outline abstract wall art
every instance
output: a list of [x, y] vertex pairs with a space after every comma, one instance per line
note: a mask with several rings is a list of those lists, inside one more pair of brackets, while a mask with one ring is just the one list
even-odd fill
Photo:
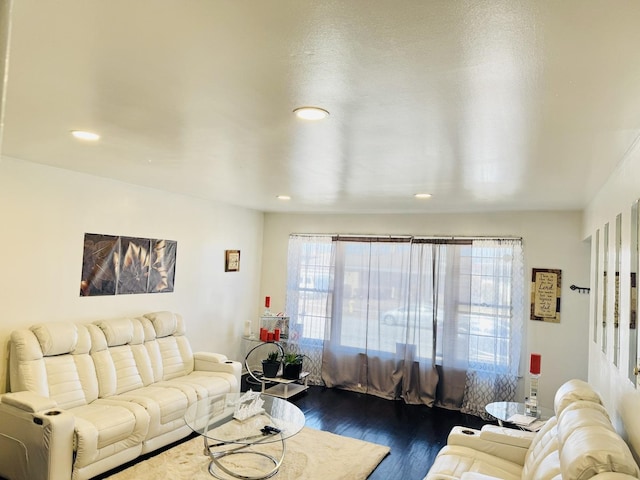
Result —
[[85, 233], [80, 291], [80, 296], [98, 296], [128, 294], [155, 293], [173, 292], [175, 273], [177, 246], [177, 241]]

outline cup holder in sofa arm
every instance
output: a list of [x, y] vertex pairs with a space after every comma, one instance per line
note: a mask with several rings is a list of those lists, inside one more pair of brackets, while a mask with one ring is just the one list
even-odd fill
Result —
[[49, 416], [53, 416], [60, 415], [62, 412], [58, 410], [52, 410], [45, 412], [44, 415]]
[[480, 451], [509, 461], [517, 464], [522, 465], [533, 435], [531, 432], [513, 431], [514, 433], [501, 434], [498, 426], [495, 430], [487, 427], [495, 427], [492, 425], [484, 425], [481, 430], [472, 429], [467, 427], [457, 426], [452, 429], [447, 440], [447, 445], [454, 446], [466, 447], [476, 451]]
[[454, 444], [463, 445], [467, 442], [472, 440], [473, 437], [479, 438], [481, 432], [477, 430], [471, 428], [459, 426], [455, 426], [450, 432], [448, 438], [448, 444]]

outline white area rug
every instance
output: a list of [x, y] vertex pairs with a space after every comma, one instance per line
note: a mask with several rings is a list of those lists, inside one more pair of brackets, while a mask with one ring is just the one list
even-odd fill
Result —
[[[390, 451], [389, 447], [346, 437], [305, 427], [300, 433], [286, 440], [286, 455], [279, 472], [271, 478], [279, 480], [351, 480], [366, 479], [382, 460]], [[208, 473], [209, 458], [203, 454], [203, 440], [199, 437], [190, 440], [160, 454], [109, 477], [107, 480], [156, 480], [169, 478], [173, 480], [210, 480], [214, 478]], [[252, 473], [251, 463], [256, 461], [256, 455], [232, 455], [233, 461], [244, 468], [243, 474]], [[280, 443], [262, 444], [261, 451], [271, 450], [275, 453], [279, 451]]]

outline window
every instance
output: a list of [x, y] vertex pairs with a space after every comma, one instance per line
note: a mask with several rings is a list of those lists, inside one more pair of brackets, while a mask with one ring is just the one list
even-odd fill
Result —
[[470, 300], [468, 305], [460, 304], [461, 315], [468, 315], [468, 333], [462, 327], [459, 334], [469, 336], [469, 364], [476, 368], [506, 370], [510, 362], [512, 315], [512, 296], [513, 272], [511, 266], [512, 246], [497, 245], [490, 247], [474, 248], [468, 245], [461, 249], [462, 264], [466, 267], [459, 271], [464, 280], [461, 284], [470, 283]]
[[465, 239], [437, 240], [403, 237], [342, 237], [293, 235], [290, 240], [287, 308], [301, 340], [320, 342], [326, 340], [342, 350], [366, 351], [376, 355], [397, 354], [399, 346], [410, 345], [421, 359], [430, 359], [439, 365], [448, 364], [486, 371], [507, 372], [518, 368], [522, 323], [522, 317], [514, 319], [514, 314], [522, 309], [523, 299], [513, 297], [514, 285], [522, 284], [522, 271], [513, 271], [514, 246], [520, 248], [521, 240], [494, 241]]
[[332, 253], [331, 236], [311, 237], [294, 236], [290, 242], [289, 249], [289, 267], [287, 293], [287, 311], [290, 316], [290, 329], [294, 340], [320, 341], [325, 338], [325, 327], [329, 324], [330, 316], [327, 303], [330, 298], [333, 282]]
[[407, 402], [458, 408], [467, 413], [482, 415], [486, 404], [498, 400], [514, 400], [517, 385], [524, 312], [524, 278], [521, 239], [436, 239], [405, 237], [344, 237], [291, 235], [289, 242], [287, 304], [291, 327], [289, 341], [311, 358], [310, 377], [313, 382], [393, 399], [402, 398]]

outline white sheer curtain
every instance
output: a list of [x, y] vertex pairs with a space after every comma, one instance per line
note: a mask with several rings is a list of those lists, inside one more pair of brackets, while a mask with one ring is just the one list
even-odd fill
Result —
[[521, 240], [422, 239], [409, 237], [366, 237], [292, 236], [290, 241], [287, 310], [292, 319], [292, 342], [311, 358], [312, 381], [322, 381], [327, 385], [373, 394], [386, 398], [403, 398], [409, 403], [435, 404], [476, 414], [483, 413], [485, 404], [493, 400], [513, 400], [518, 376], [524, 309], [524, 279]]
[[438, 284], [436, 270], [438, 255], [437, 245], [432, 244], [418, 243], [414, 241], [411, 246], [411, 258], [409, 274], [410, 279], [408, 304], [406, 320], [407, 334], [403, 365], [402, 391], [404, 399], [407, 403], [433, 405], [437, 399], [437, 388], [439, 383], [440, 373], [437, 361], [436, 334], [437, 328], [439, 303], [438, 298]]
[[309, 382], [313, 384], [322, 384], [321, 374], [322, 352], [325, 332], [330, 324], [332, 307], [334, 272], [334, 252], [335, 244], [332, 237], [327, 235], [290, 235], [287, 268], [286, 312], [290, 317], [290, 334], [287, 340], [287, 350], [306, 354], [303, 366], [304, 370], [310, 372]]
[[487, 417], [484, 408], [487, 403], [500, 400], [514, 400], [519, 373], [519, 361], [521, 352], [523, 324], [525, 311], [524, 260], [521, 239], [505, 239], [503, 240], [474, 240], [471, 252], [471, 268], [470, 279], [472, 311], [468, 328], [469, 346], [469, 363], [467, 373], [464, 400], [461, 411]]

